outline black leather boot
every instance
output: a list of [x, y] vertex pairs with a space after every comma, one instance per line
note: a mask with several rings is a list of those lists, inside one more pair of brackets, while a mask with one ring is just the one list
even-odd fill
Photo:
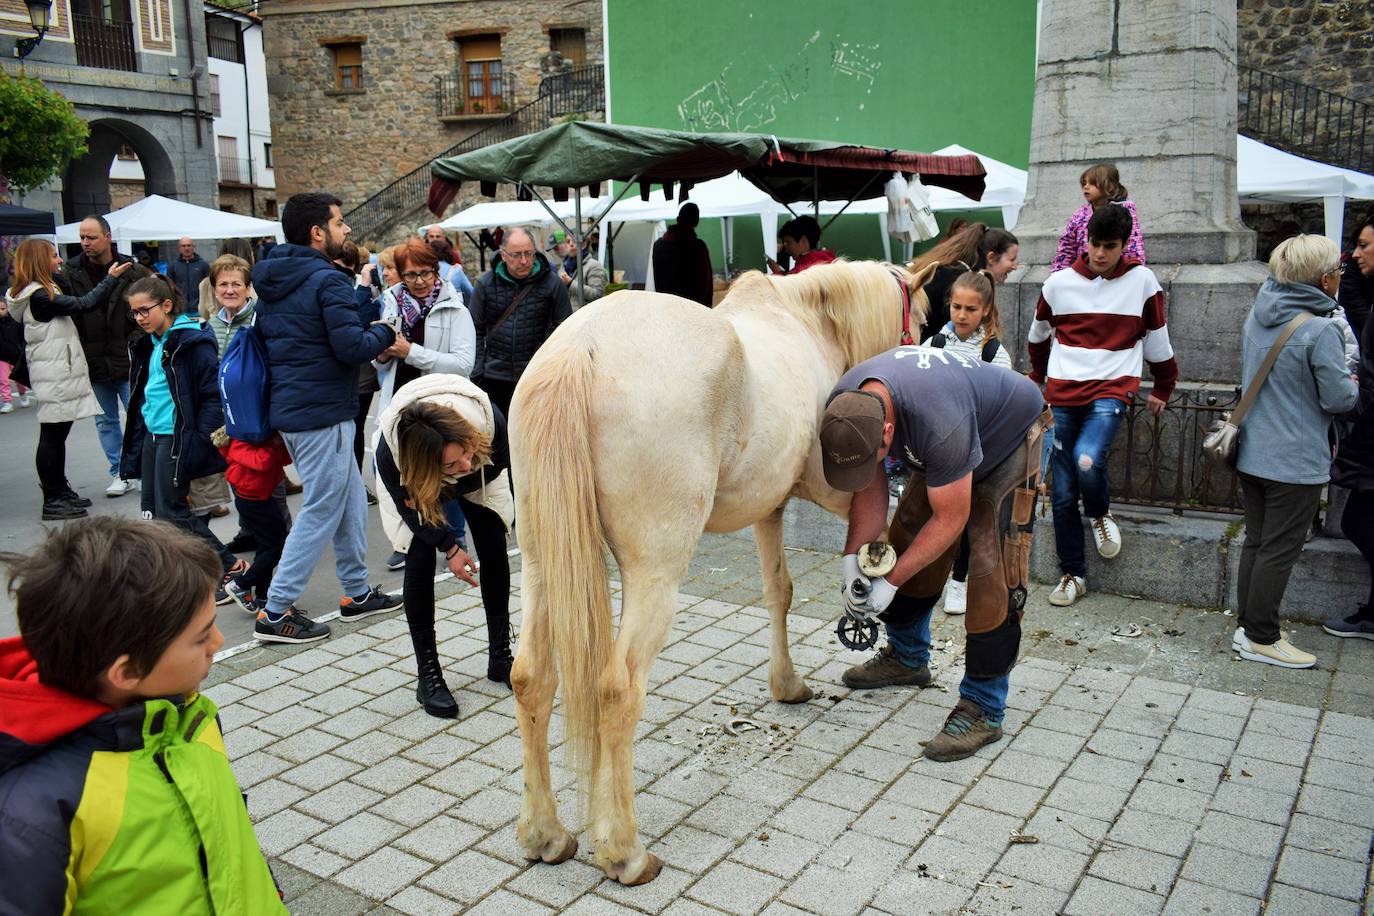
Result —
[[509, 613], [500, 614], [487, 611], [487, 620], [489, 643], [489, 655], [487, 679], [511, 687], [510, 676], [513, 660], [510, 648], [510, 636]]
[[445, 682], [435, 642], [435, 637], [432, 631], [425, 638], [411, 634], [416, 652], [418, 672], [417, 699], [427, 714], [440, 718], [457, 718], [459, 712], [457, 703]]

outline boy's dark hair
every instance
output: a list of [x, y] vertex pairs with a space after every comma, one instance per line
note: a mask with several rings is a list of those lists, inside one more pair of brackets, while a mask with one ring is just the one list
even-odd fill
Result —
[[1109, 204], [1096, 209], [1088, 223], [1087, 232], [1088, 240], [1101, 243], [1119, 239], [1124, 246], [1128, 241], [1134, 226], [1132, 217], [1128, 209], [1124, 206], [1116, 204]]
[[97, 516], [50, 531], [42, 545], [31, 554], [0, 553], [0, 563], [9, 568], [7, 587], [14, 599], [21, 637], [37, 665], [40, 682], [79, 696], [93, 697], [99, 689], [101, 675], [122, 655], [128, 654], [131, 666], [140, 677], [151, 671], [172, 641], [184, 631], [222, 576], [220, 560], [206, 543], [162, 521], [133, 520], [114, 516]]
[[286, 202], [281, 214], [283, 233], [288, 243], [307, 247], [311, 244], [310, 229], [316, 226], [323, 228], [327, 226], [330, 219], [332, 206], [342, 206], [341, 200], [330, 194], [323, 192], [307, 192], [294, 195]]
[[814, 217], [804, 215], [796, 218], [788, 223], [782, 230], [782, 234], [795, 239], [805, 238], [812, 249], [818, 248], [821, 233], [820, 226]]
[[128, 288], [125, 296], [146, 295], [158, 304], [169, 299], [174, 303], [170, 315], [177, 316], [185, 311], [185, 299], [177, 285], [163, 274], [153, 274], [134, 281]]

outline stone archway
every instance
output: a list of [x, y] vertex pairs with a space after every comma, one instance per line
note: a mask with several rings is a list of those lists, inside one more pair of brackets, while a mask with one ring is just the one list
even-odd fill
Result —
[[146, 193], [176, 198], [178, 194], [174, 167], [171, 159], [161, 143], [147, 130], [131, 122], [119, 119], [103, 118], [89, 122], [90, 134], [87, 154], [72, 162], [64, 176], [62, 195], [64, 219], [74, 221], [92, 214], [103, 214], [111, 211], [111, 198], [109, 176], [112, 162], [122, 144], [127, 144], [135, 150], [143, 167]]

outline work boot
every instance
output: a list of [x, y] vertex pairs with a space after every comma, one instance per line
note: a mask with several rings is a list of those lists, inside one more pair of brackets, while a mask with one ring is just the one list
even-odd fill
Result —
[[427, 634], [411, 634], [416, 653], [418, 673], [417, 700], [427, 714], [440, 718], [458, 718], [458, 705], [445, 681], [435, 642], [435, 634], [431, 631]]
[[487, 679], [511, 687], [510, 674], [514, 659], [510, 650], [510, 635], [509, 612], [503, 614], [487, 611], [487, 622], [489, 641], [489, 655]]
[[932, 683], [933, 679], [928, 666], [913, 668], [899, 660], [890, 642], [868, 660], [847, 670], [841, 680], [846, 686], [856, 689], [871, 689], [892, 686], [903, 686], [912, 685], [924, 688]]
[[985, 714], [977, 704], [961, 696], [941, 729], [934, 738], [925, 744], [924, 755], [927, 759], [939, 762], [949, 762], [966, 758], [974, 754], [981, 747], [999, 740], [1002, 736], [1002, 727], [988, 724]]

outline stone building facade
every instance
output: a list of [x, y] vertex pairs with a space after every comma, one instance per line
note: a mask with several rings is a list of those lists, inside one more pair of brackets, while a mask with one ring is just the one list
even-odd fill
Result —
[[[216, 167], [206, 71], [204, 21], [198, 6], [188, 22], [182, 5], [153, 0], [55, 0], [50, 10], [50, 29], [36, 49], [22, 63], [15, 60], [16, 42], [33, 35], [23, 1], [0, 0], [0, 68], [11, 74], [25, 73], [68, 98], [90, 129], [87, 154], [73, 161], [63, 173], [46, 186], [16, 197], [14, 202], [55, 213], [59, 224], [93, 213], [106, 213], [133, 193], [155, 193], [205, 206], [217, 205]], [[131, 148], [145, 167], [138, 189], [111, 186], [110, 175], [117, 153]]]
[[1366, 0], [1238, 0], [1239, 64], [1267, 71], [1299, 82], [1354, 99], [1374, 101], [1374, 4]]
[[[573, 62], [602, 63], [601, 4], [595, 0], [399, 0], [278, 0], [261, 6], [272, 112], [277, 189], [280, 201], [299, 191], [325, 189], [338, 195], [349, 210], [397, 178], [533, 99], [548, 65], [549, 51], [562, 43]], [[473, 102], [459, 68], [474, 64], [477, 57], [491, 95]], [[440, 81], [447, 78], [445, 94], [440, 94]]]

